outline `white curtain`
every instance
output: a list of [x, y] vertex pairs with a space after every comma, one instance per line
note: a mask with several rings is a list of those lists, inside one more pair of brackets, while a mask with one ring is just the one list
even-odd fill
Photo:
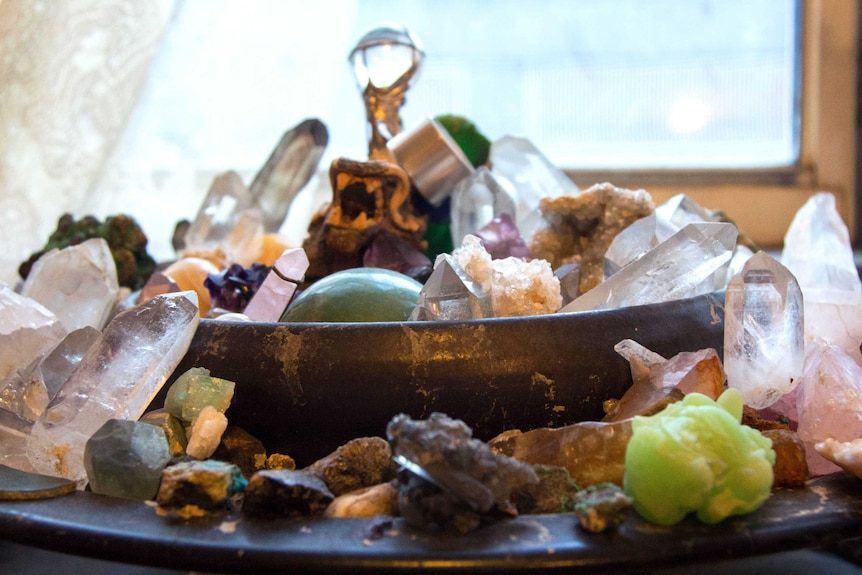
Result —
[[78, 214], [121, 134], [138, 97], [172, 11], [171, 0], [74, 0], [62, 1], [0, 0], [0, 239], [0, 281], [16, 284], [18, 264], [44, 243], [60, 215], [68, 211]]

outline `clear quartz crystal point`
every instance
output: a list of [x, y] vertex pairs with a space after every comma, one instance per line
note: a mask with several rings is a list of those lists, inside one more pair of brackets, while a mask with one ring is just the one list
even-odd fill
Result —
[[304, 248], [292, 248], [284, 251], [274, 265], [255, 294], [244, 309], [244, 314], [254, 321], [277, 322], [292, 299], [299, 283], [303, 281], [305, 273], [309, 266], [309, 261]]
[[185, 250], [190, 251], [202, 251], [214, 249], [227, 237], [234, 228], [243, 213], [253, 206], [251, 194], [237, 173], [233, 171], [228, 171], [216, 177], [210, 187], [208, 193], [201, 206], [197, 215], [185, 235]]
[[415, 307], [409, 319], [422, 321], [433, 320], [465, 320], [492, 317], [493, 313], [490, 295], [448, 254], [440, 254], [435, 263], [434, 270], [422, 288]]
[[66, 335], [67, 331], [54, 313], [33, 299], [20, 295], [4, 284], [0, 283], [0, 380], [10, 376], [18, 369], [28, 366], [32, 361], [51, 349]]
[[720, 268], [726, 267], [732, 256], [737, 236], [736, 226], [728, 223], [694, 223], [687, 226], [591, 290], [580, 296], [559, 311], [566, 312], [606, 309], [671, 301], [708, 293], [712, 290], [711, 279]]
[[264, 232], [275, 233], [279, 231], [297, 194], [308, 184], [315, 172], [328, 142], [328, 132], [325, 124], [318, 119], [312, 118], [305, 120], [285, 133], [265, 164], [258, 173], [249, 188], [253, 204], [263, 215]]
[[781, 261], [795, 276], [804, 292], [811, 288], [836, 290], [852, 292], [862, 292], [862, 285], [855, 263], [848, 230], [836, 209], [834, 196], [830, 193], [821, 192], [809, 199], [796, 214], [785, 235]]
[[87, 326], [102, 330], [116, 304], [119, 288], [115, 263], [108, 243], [102, 238], [94, 238], [60, 250], [51, 250], [36, 261], [21, 290], [22, 295], [32, 298], [54, 312], [69, 332]]
[[513, 198], [487, 167], [481, 165], [473, 174], [464, 180], [460, 184], [452, 194], [451, 215], [451, 232], [454, 245], [461, 245], [465, 236], [475, 234], [496, 217], [505, 214], [514, 217], [516, 208]]
[[533, 230], [540, 222], [539, 204], [541, 199], [545, 197], [553, 198], [565, 195], [576, 195], [581, 191], [576, 184], [558, 168], [528, 139], [509, 135], [492, 142], [490, 153], [490, 163], [492, 167], [492, 173], [504, 183], [513, 187], [516, 204], [515, 223], [525, 238], [529, 237]]
[[604, 262], [604, 275], [606, 279], [674, 234], [680, 229], [661, 216], [657, 212], [637, 220], [619, 233], [613, 240], [605, 253]]
[[726, 290], [725, 303], [724, 364], [729, 387], [736, 388], [742, 393], [745, 404], [757, 409], [769, 407], [783, 395], [796, 388], [802, 375], [804, 359], [804, 330], [802, 293], [794, 276], [780, 263], [762, 250], [750, 258], [741, 272], [731, 279]]
[[186, 352], [199, 323], [197, 296], [193, 291], [158, 296], [147, 302], [119, 314], [107, 325], [100, 339], [94, 343], [52, 401], [43, 415], [33, 426], [27, 445], [30, 471], [73, 479], [81, 485], [87, 479], [83, 463], [83, 453], [87, 439], [109, 419], [138, 419], [164, 384]]

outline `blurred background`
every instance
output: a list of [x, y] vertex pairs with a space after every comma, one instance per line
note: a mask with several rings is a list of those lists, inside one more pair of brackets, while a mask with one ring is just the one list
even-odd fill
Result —
[[[451, 113], [467, 116], [491, 141], [509, 134], [527, 137], [583, 188], [601, 180], [650, 191], [658, 202], [677, 192], [688, 193], [707, 207], [726, 211], [758, 242], [775, 247], [796, 209], [816, 190], [832, 191], [855, 238], [856, 219], [859, 0], [402, 0], [63, 0], [0, 0], [0, 243], [0, 281], [15, 284], [18, 264], [45, 242], [61, 214], [134, 215], [150, 239], [150, 252], [159, 260], [172, 259], [171, 236], [177, 220], [194, 217], [215, 175], [234, 169], [248, 185], [284, 132], [310, 116], [327, 124], [330, 138], [321, 171], [336, 157], [367, 157], [365, 110], [347, 56], [362, 34], [384, 21], [404, 24], [421, 40], [426, 54], [423, 67], [402, 111], [405, 129], [429, 116]], [[282, 231], [301, 242], [310, 211], [327, 198], [327, 180], [314, 178]]]

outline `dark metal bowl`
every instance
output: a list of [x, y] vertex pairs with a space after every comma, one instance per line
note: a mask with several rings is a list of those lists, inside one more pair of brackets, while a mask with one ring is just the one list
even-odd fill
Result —
[[[602, 401], [619, 397], [632, 384], [628, 363], [614, 351], [614, 344], [629, 338], [666, 357], [710, 347], [723, 353], [723, 292], [673, 302], [612, 310], [453, 322], [329, 323], [256, 323], [203, 320], [175, 376], [194, 366], [208, 368], [212, 375], [237, 382], [235, 396], [227, 414], [230, 421], [261, 439], [270, 451], [290, 454], [302, 466], [354, 437], [384, 435], [387, 422], [400, 412], [419, 419], [437, 411], [467, 422], [479, 439], [488, 439], [505, 430], [555, 426], [603, 417]], [[162, 406], [164, 390], [152, 405]]]

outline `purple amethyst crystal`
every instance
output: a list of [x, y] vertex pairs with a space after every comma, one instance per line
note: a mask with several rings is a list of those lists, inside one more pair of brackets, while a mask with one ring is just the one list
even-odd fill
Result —
[[390, 233], [381, 232], [374, 239], [363, 255], [363, 267], [369, 267], [382, 268], [401, 273], [423, 283], [427, 280], [433, 269], [430, 259], [423, 253], [400, 237]]
[[214, 308], [220, 308], [232, 312], [242, 312], [263, 282], [271, 268], [261, 263], [254, 263], [248, 269], [239, 264], [234, 264], [220, 273], [208, 275], [204, 282], [204, 286], [209, 290]]
[[531, 258], [530, 253], [517, 227], [509, 214], [503, 213], [494, 218], [487, 224], [475, 233], [481, 239], [487, 252], [491, 255], [492, 259], [501, 259], [509, 257]]

